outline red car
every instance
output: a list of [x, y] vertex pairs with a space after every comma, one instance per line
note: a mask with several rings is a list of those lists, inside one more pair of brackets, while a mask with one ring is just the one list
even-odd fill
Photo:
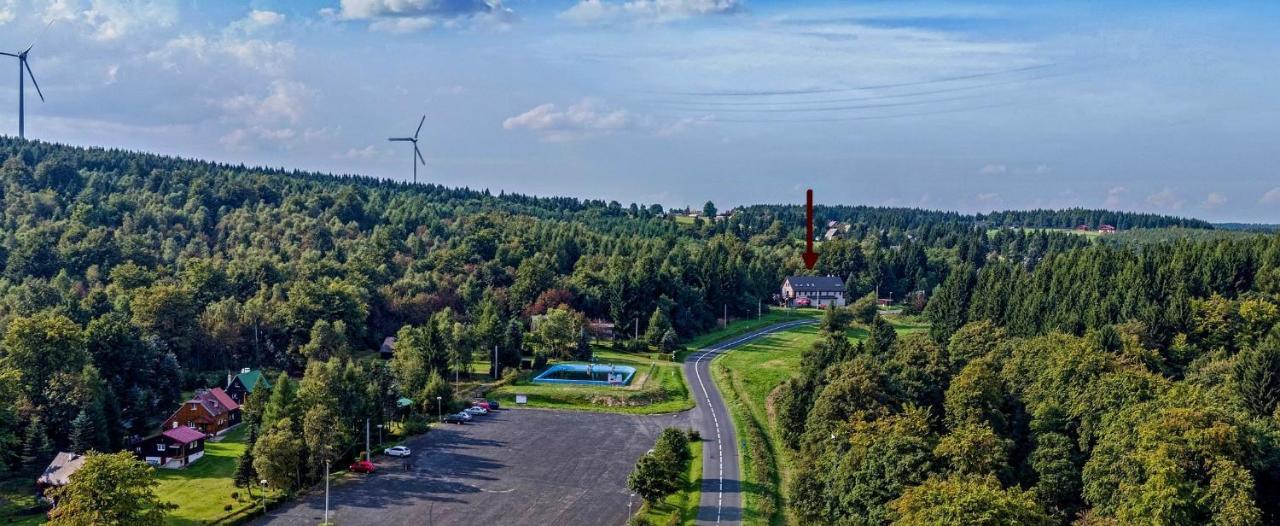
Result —
[[491, 405], [488, 400], [484, 399], [474, 399], [471, 401], [471, 405], [474, 406], [482, 407], [487, 410], [495, 409]]
[[361, 460], [350, 465], [349, 471], [357, 473], [373, 473], [376, 468], [374, 464], [367, 460]]
[[806, 307], [811, 306], [811, 299], [802, 297], [794, 300], [794, 305], [798, 307]]

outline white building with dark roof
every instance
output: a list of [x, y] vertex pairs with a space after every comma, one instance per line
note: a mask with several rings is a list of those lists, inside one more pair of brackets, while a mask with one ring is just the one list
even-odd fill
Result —
[[840, 278], [832, 276], [789, 276], [784, 281], [781, 288], [781, 295], [788, 305], [801, 305], [806, 304], [817, 307], [832, 305], [843, 307], [846, 303], [845, 297], [846, 291], [845, 285]]

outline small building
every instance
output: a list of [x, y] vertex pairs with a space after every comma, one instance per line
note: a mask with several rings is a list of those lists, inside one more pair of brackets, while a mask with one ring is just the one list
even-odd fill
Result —
[[220, 388], [200, 390], [168, 419], [164, 422], [163, 429], [191, 428], [207, 435], [215, 435], [220, 434], [240, 423], [241, 419], [241, 409], [239, 404]]
[[1115, 226], [1108, 224], [1104, 224], [1099, 227], [1098, 232], [1104, 234], [1115, 233], [1117, 230]]
[[846, 302], [845, 297], [846, 289], [841, 279], [833, 276], [790, 276], [784, 279], [781, 289], [781, 298], [790, 305], [794, 305], [797, 299], [803, 298], [808, 300], [811, 305], [821, 307], [832, 305], [843, 307]]
[[840, 231], [837, 227], [832, 227], [827, 229], [823, 237], [826, 241], [830, 241], [835, 239], [840, 236]]
[[880, 307], [889, 307], [893, 305], [893, 300], [889, 298], [877, 298], [877, 305]]
[[197, 430], [185, 427], [177, 427], [143, 439], [135, 448], [135, 454], [142, 460], [157, 467], [174, 469], [185, 467], [198, 460], [203, 456], [205, 445], [205, 435]]
[[396, 337], [392, 336], [387, 336], [383, 341], [380, 347], [379, 351], [381, 359], [390, 359], [394, 357], [394, 349], [396, 341]]
[[1075, 227], [1075, 231], [1080, 231], [1085, 232], [1090, 230], [1089, 226], [1085, 224], [1080, 224]]
[[261, 372], [252, 370], [248, 368], [243, 368], [239, 374], [234, 376], [228, 375], [228, 384], [225, 390], [232, 400], [239, 404], [243, 404], [249, 395], [256, 389], [260, 387], [269, 390], [271, 389], [271, 385]]
[[41, 476], [37, 478], [36, 486], [42, 498], [47, 490], [69, 484], [71, 476], [82, 467], [85, 459], [84, 455], [68, 452], [59, 452], [45, 469]]
[[590, 334], [594, 339], [610, 341], [615, 338], [615, 324], [609, 321], [596, 319], [598, 320], [590, 320], [586, 326]]

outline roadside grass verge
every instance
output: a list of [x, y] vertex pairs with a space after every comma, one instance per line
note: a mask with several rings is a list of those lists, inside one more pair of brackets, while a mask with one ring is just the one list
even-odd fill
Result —
[[526, 407], [636, 414], [653, 414], [679, 412], [693, 408], [694, 402], [684, 380], [680, 364], [668, 361], [653, 353], [637, 354], [620, 353], [597, 347], [595, 355], [599, 364], [628, 365], [637, 368], [631, 384], [625, 387], [552, 384], [536, 384], [531, 381], [538, 371], [524, 371], [512, 382], [489, 392], [487, 396], [498, 399], [506, 407], [517, 407], [514, 396], [521, 394], [527, 397]]
[[[712, 363], [713, 377], [729, 407], [736, 433], [743, 446], [740, 450], [743, 478], [744, 524], [786, 524], [788, 518], [784, 504], [787, 498], [785, 490], [792, 476], [793, 452], [783, 447], [769, 399], [779, 386], [799, 374], [802, 353], [811, 347], [818, 337], [816, 325], [802, 325], [767, 335], [719, 356]], [[928, 323], [913, 317], [887, 317], [900, 336], [928, 331]], [[847, 336], [856, 341], [865, 340], [869, 334], [865, 327], [855, 326], [848, 329]], [[758, 466], [762, 459], [772, 465]]]
[[759, 330], [778, 323], [806, 319], [819, 319], [822, 313], [820, 309], [782, 309], [774, 308], [768, 313], [757, 319], [749, 319], [733, 321], [726, 327], [696, 337], [683, 344], [686, 350], [678, 355], [678, 360], [683, 361], [686, 355], [698, 350]]
[[[658, 503], [653, 505], [643, 504], [638, 516], [645, 523], [655, 525], [693, 525], [695, 521], [699, 504], [703, 462], [703, 442], [690, 443], [692, 459], [689, 465], [684, 486], [681, 490]], [[673, 515], [679, 519], [672, 519]]]

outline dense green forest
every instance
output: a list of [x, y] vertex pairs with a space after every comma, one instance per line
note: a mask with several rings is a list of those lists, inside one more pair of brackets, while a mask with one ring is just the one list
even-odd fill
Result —
[[[249, 367], [283, 370], [270, 399], [250, 404], [251, 454], [245, 466], [286, 490], [315, 479], [318, 466], [349, 451], [364, 417], [388, 412], [402, 394], [426, 401], [451, 392], [446, 379], [468, 374], [473, 353], [497, 347], [502, 364], [574, 353], [573, 335], [531, 330], [530, 317], [550, 313], [549, 320], [604, 320], [645, 333], [662, 325], [684, 339], [713, 328], [722, 312], [742, 318], [769, 304], [783, 276], [803, 273], [803, 210], [798, 206], [762, 205], [739, 208], [722, 220], [676, 221], [658, 205], [530, 196], [200, 162], [140, 153], [0, 139], [0, 265], [0, 470], [30, 470], [59, 448], [115, 450], [169, 414], [186, 390], [221, 383], [227, 370]], [[854, 297], [878, 290], [933, 321], [931, 337], [897, 341], [890, 330], [874, 330], [869, 346], [853, 347], [844, 336], [842, 314], [830, 314], [821, 343], [805, 356], [804, 374], [785, 388], [779, 413], [790, 445], [807, 459], [789, 497], [795, 516], [817, 523], [928, 522], [928, 515], [974, 494], [1028, 522], [1203, 524], [1252, 524], [1276, 516], [1277, 402], [1280, 383], [1280, 337], [1273, 332], [1280, 283], [1280, 237], [1259, 235], [1114, 243], [1043, 229], [1107, 223], [1123, 228], [1208, 228], [1206, 223], [1178, 218], [1088, 210], [1009, 212], [978, 216], [906, 209], [834, 206], [817, 208], [819, 219], [849, 224], [843, 239], [821, 242], [817, 273], [844, 277]], [[353, 361], [388, 335], [400, 335], [397, 357], [388, 364]]]

